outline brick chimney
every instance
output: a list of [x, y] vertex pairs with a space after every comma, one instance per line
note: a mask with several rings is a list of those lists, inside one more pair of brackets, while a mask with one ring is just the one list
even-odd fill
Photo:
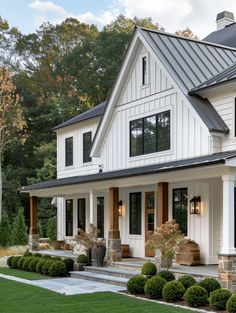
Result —
[[226, 26], [231, 24], [235, 22], [234, 18], [234, 14], [232, 12], [224, 11], [218, 14], [217, 15], [216, 19], [217, 29], [218, 30], [225, 28]]

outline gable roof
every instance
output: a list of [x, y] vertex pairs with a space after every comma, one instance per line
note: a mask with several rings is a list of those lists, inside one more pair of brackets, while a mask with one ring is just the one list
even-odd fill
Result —
[[236, 23], [232, 23], [232, 24], [226, 26], [222, 29], [215, 31], [211, 33], [202, 40], [213, 43], [218, 44], [224, 45], [236, 48]]
[[104, 112], [107, 104], [107, 102], [105, 101], [90, 109], [85, 112], [78, 115], [72, 118], [57, 126], [53, 128], [53, 130], [57, 130], [74, 124], [79, 122], [83, 121], [96, 117], [103, 115]]

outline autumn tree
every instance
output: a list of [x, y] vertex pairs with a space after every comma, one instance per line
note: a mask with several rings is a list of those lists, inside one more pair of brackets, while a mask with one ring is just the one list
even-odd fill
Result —
[[176, 31], [175, 34], [181, 36], [192, 39], [197, 40], [199, 40], [198, 36], [194, 34], [190, 28], [188, 27], [184, 28], [186, 29]]
[[15, 92], [15, 86], [14, 86], [10, 72], [2, 67], [0, 69], [0, 218], [2, 211], [2, 164], [3, 154], [9, 145], [11, 145], [17, 140], [23, 143], [25, 138], [24, 132], [26, 125], [21, 108], [18, 101], [18, 98]]

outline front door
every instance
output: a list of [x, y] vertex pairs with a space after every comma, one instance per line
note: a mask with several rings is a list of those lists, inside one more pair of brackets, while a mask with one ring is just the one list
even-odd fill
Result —
[[[150, 236], [150, 234], [154, 232], [154, 225], [155, 217], [154, 219], [155, 201], [155, 193], [153, 192], [146, 192], [145, 197], [145, 242], [146, 240], [146, 243]], [[145, 256], [148, 257], [154, 257], [155, 255], [155, 251], [146, 246], [145, 247]]]

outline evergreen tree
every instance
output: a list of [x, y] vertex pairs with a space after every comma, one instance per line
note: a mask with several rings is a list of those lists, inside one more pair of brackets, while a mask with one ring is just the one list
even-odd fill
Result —
[[13, 224], [13, 228], [12, 237], [13, 245], [26, 245], [28, 242], [27, 226], [25, 224], [23, 208], [20, 208], [16, 217]]
[[43, 238], [43, 231], [42, 226], [40, 221], [39, 220], [37, 225], [39, 238]]
[[9, 222], [8, 215], [5, 213], [3, 213], [2, 218], [0, 222], [0, 246], [2, 247], [6, 247], [11, 246], [11, 230]]
[[57, 239], [57, 232], [56, 217], [53, 217], [49, 219], [48, 222], [47, 237], [49, 237], [51, 242]]

